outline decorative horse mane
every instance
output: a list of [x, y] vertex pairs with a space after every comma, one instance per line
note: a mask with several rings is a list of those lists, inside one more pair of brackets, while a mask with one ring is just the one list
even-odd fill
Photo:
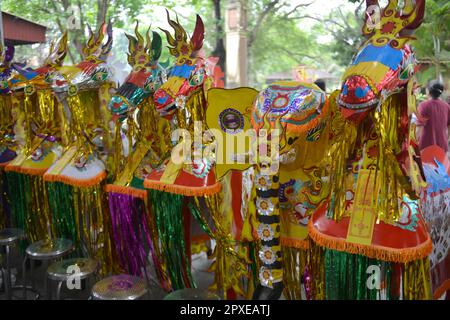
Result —
[[153, 39], [150, 38], [150, 26], [146, 33], [146, 38], [145, 40], [139, 32], [138, 27], [139, 24], [138, 21], [136, 22], [135, 33], [136, 37], [128, 34], [125, 34], [129, 41], [129, 52], [127, 56], [128, 63], [132, 66], [135, 71], [137, 71], [143, 68], [153, 65], [160, 58], [162, 51], [162, 40], [158, 33], [152, 31]]
[[[89, 34], [89, 38], [82, 50], [86, 60], [92, 60], [96, 61], [99, 60], [104, 61], [112, 48], [113, 37], [112, 33], [113, 31], [112, 24], [110, 20], [107, 25], [104, 21], [99, 28], [96, 35], [94, 35], [90, 26], [88, 24]], [[108, 39], [106, 43], [102, 45], [105, 35], [107, 35]]]
[[[399, 0], [389, 0], [388, 4], [381, 12], [379, 24], [373, 22], [369, 16], [366, 17], [364, 25], [362, 29], [363, 35], [367, 36], [372, 44], [376, 46], [382, 46], [388, 43], [394, 48], [401, 48], [411, 39], [415, 39], [409, 33], [421, 25], [424, 16], [425, 4], [425, 0], [406, 0], [403, 7], [399, 7]], [[367, 7], [374, 5], [378, 6], [378, 1], [374, 1], [366, 0]]]
[[196, 16], [196, 25], [193, 33], [189, 41], [187, 39], [187, 34], [183, 27], [179, 24], [178, 17], [176, 21], [170, 19], [170, 13], [166, 10], [168, 22], [175, 32], [174, 37], [167, 30], [161, 29], [167, 36], [167, 40], [170, 46], [169, 50], [172, 55], [177, 58], [177, 63], [178, 65], [182, 64], [193, 65], [196, 56], [199, 50], [202, 48], [204, 39], [204, 33], [205, 31], [203, 22], [199, 15]]

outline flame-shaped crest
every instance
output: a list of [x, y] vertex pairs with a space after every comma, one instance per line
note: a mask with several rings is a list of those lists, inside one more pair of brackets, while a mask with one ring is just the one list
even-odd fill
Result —
[[186, 32], [179, 22], [177, 17], [176, 21], [170, 19], [170, 13], [166, 10], [168, 22], [175, 32], [173, 37], [170, 32], [166, 30], [160, 29], [166, 34], [167, 40], [170, 46], [169, 49], [170, 53], [177, 58], [177, 64], [185, 64], [192, 65], [195, 63], [195, 59], [196, 55], [203, 45], [204, 35], [204, 25], [201, 17], [197, 14], [196, 22], [196, 26], [192, 35], [192, 36], [188, 42], [188, 37]]
[[[88, 24], [89, 34], [89, 38], [83, 50], [86, 60], [96, 60], [105, 61], [107, 56], [112, 48], [113, 37], [112, 33], [113, 31], [112, 24], [110, 20], [107, 25], [104, 21], [98, 31], [96, 35], [94, 35], [90, 26]], [[109, 38], [103, 46], [102, 44], [106, 34]]]
[[61, 66], [65, 57], [67, 53], [67, 49], [68, 33], [66, 30], [63, 35], [56, 41], [52, 41], [49, 52], [44, 64], [46, 65], [57, 66]]
[[[425, 7], [425, 0], [402, 0], [403, 6], [399, 6], [399, 0], [389, 0], [388, 5], [382, 10], [378, 21], [367, 15], [362, 31], [364, 35], [369, 37], [369, 41], [374, 45], [379, 46], [383, 46], [389, 43], [394, 48], [401, 48], [411, 39], [415, 39], [411, 35], [413, 31], [419, 27], [423, 20]], [[379, 6], [378, 1], [368, 0], [366, 2], [368, 8], [371, 6]]]
[[162, 51], [162, 40], [159, 34], [155, 32], [152, 32], [152, 40], [150, 34], [150, 26], [145, 35], [146, 39], [144, 39], [138, 30], [138, 21], [136, 21], [135, 33], [136, 37], [131, 35], [127, 34], [126, 35], [129, 40], [129, 47], [128, 62], [135, 70], [140, 69], [153, 64], [158, 61]]

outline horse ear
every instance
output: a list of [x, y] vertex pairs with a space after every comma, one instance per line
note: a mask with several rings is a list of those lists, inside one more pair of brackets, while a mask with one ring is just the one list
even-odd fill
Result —
[[162, 39], [160, 35], [157, 32], [153, 31], [152, 34], [152, 43], [151, 47], [153, 60], [156, 61], [160, 58], [162, 51]]
[[196, 20], [196, 25], [194, 31], [194, 32], [190, 40], [190, 41], [192, 45], [193, 52], [199, 51], [202, 47], [203, 45], [205, 29], [204, 28], [204, 24], [200, 16], [198, 14]]

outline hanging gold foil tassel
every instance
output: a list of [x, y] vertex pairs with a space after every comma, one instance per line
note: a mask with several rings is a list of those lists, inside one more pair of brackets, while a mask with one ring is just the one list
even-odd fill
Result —
[[326, 291], [325, 290], [325, 272], [324, 253], [324, 249], [316, 244], [310, 239], [310, 248], [308, 252], [307, 259], [307, 265], [311, 274], [312, 281], [311, 282], [312, 300], [325, 300]]
[[432, 299], [431, 285], [430, 270], [429, 257], [423, 259], [410, 262], [404, 264], [403, 277], [402, 275], [403, 295], [403, 300], [428, 300]]
[[284, 292], [285, 295], [288, 300], [302, 300], [302, 292], [301, 283], [304, 271], [307, 263], [307, 250], [295, 248], [288, 247], [284, 246], [282, 249], [283, 257], [283, 268], [284, 266], [283, 275], [283, 279], [285, 287]]
[[84, 187], [82, 188], [74, 187], [73, 192], [75, 211], [75, 218], [76, 224], [80, 233], [80, 237], [79, 241], [84, 245], [87, 255], [96, 259], [101, 262], [101, 267], [100, 272], [103, 276], [120, 272], [121, 271], [113, 245], [111, 222], [107, 210], [106, 200], [102, 191], [104, 185], [100, 184], [92, 187]]

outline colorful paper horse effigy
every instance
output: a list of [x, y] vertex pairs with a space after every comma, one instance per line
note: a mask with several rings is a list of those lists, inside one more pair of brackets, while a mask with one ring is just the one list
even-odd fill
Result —
[[43, 174], [60, 156], [65, 142], [63, 136], [64, 115], [62, 106], [53, 94], [51, 86], [53, 77], [61, 67], [67, 50], [67, 32], [56, 43], [52, 43], [49, 54], [42, 67], [33, 70], [29, 69], [19, 71], [10, 81], [10, 86], [13, 96], [13, 103], [17, 112], [15, 138], [20, 145], [17, 155], [5, 168], [8, 181], [11, 210], [12, 225], [22, 229], [26, 232], [30, 241], [35, 241], [51, 237], [53, 233], [51, 222], [51, 215], [47, 196], [44, 185]]
[[[189, 41], [186, 32], [178, 22], [171, 20], [167, 12], [169, 23], [176, 33], [173, 37], [169, 31], [162, 30], [166, 33], [170, 52], [176, 59], [175, 64], [170, 70], [167, 81], [154, 93], [154, 103], [159, 114], [170, 121], [173, 147], [160, 166], [149, 173], [144, 180], [144, 187], [149, 189], [149, 202], [156, 226], [161, 247], [163, 264], [167, 267], [168, 278], [172, 289], [194, 286], [190, 270], [190, 252], [189, 247], [190, 212], [200, 221], [206, 232], [213, 236], [212, 231], [208, 226], [204, 213], [208, 212], [216, 228], [220, 222], [221, 190], [221, 183], [215, 180], [213, 150], [202, 141], [202, 124], [205, 120], [206, 102], [206, 93], [212, 82], [207, 60], [201, 54], [204, 36], [204, 24], [198, 15], [195, 29]], [[227, 262], [222, 255], [216, 265], [222, 265]], [[199, 129], [200, 139], [194, 142], [192, 138]], [[219, 284], [217, 290], [228, 290]], [[216, 276], [224, 276], [223, 272], [216, 272]], [[232, 274], [228, 279], [235, 279]], [[194, 154], [194, 159], [189, 155]], [[217, 245], [222, 247], [221, 242]]]
[[337, 100], [342, 118], [336, 117], [332, 127], [338, 133], [328, 150], [330, 173], [330, 199], [315, 212], [308, 226], [309, 234], [318, 249], [315, 256], [321, 268], [312, 268], [313, 298], [320, 299], [431, 299], [429, 260], [432, 244], [420, 211], [418, 193], [421, 183], [420, 161], [417, 146], [410, 132], [409, 118], [415, 107], [413, 100], [408, 98], [412, 93], [412, 77], [416, 70], [416, 62], [413, 50], [408, 43], [412, 33], [422, 22], [425, 1], [390, 1], [382, 11], [379, 24], [367, 18], [362, 32], [369, 38], [362, 46], [343, 75], [342, 89]]
[[[111, 71], [106, 60], [111, 49], [113, 40], [111, 23], [103, 23], [95, 36], [90, 29], [90, 36], [83, 50], [85, 59], [75, 66], [70, 66], [61, 68], [59, 77], [54, 78], [54, 90], [59, 100], [65, 106], [68, 122], [66, 131], [70, 141], [61, 158], [48, 169], [44, 176], [48, 188], [49, 200], [53, 218], [53, 224], [59, 235], [72, 239], [82, 254], [100, 260], [102, 275], [118, 270], [116, 255], [112, 240], [111, 223], [107, 208], [107, 200], [103, 190], [105, 180], [107, 176], [107, 169], [110, 165], [112, 138], [110, 134], [110, 120], [111, 116], [107, 108], [110, 97], [110, 90], [115, 85], [110, 81]], [[103, 44], [106, 35], [107, 41]]]
[[160, 256], [154, 222], [150, 217], [147, 202], [147, 192], [143, 187], [144, 177], [160, 162], [160, 156], [167, 153], [170, 141], [165, 145], [164, 138], [169, 138], [170, 134], [167, 120], [160, 118], [156, 111], [153, 101], [153, 94], [166, 79], [166, 71], [158, 62], [162, 49], [162, 38], [154, 31], [151, 40], [149, 28], [145, 40], [139, 32], [137, 22], [135, 31], [136, 37], [127, 34], [129, 41], [128, 62], [133, 69], [122, 85], [112, 97], [109, 103], [109, 108], [113, 115], [120, 120], [116, 123], [115, 160], [115, 179], [113, 183], [106, 185], [115, 243], [116, 248], [121, 266], [127, 273], [140, 276], [144, 274], [148, 279], [147, 270], [148, 260], [150, 255], [160, 281], [164, 285], [164, 275], [159, 260]]
[[445, 293], [449, 294], [450, 286], [450, 257], [449, 253], [450, 243], [450, 161], [444, 150], [437, 146], [433, 145], [426, 148], [421, 151], [421, 156], [424, 173], [426, 178], [427, 186], [423, 191], [421, 197], [421, 209], [425, 220], [429, 228], [431, 237], [433, 244], [433, 249], [430, 258], [431, 284], [434, 299], [438, 299]]

